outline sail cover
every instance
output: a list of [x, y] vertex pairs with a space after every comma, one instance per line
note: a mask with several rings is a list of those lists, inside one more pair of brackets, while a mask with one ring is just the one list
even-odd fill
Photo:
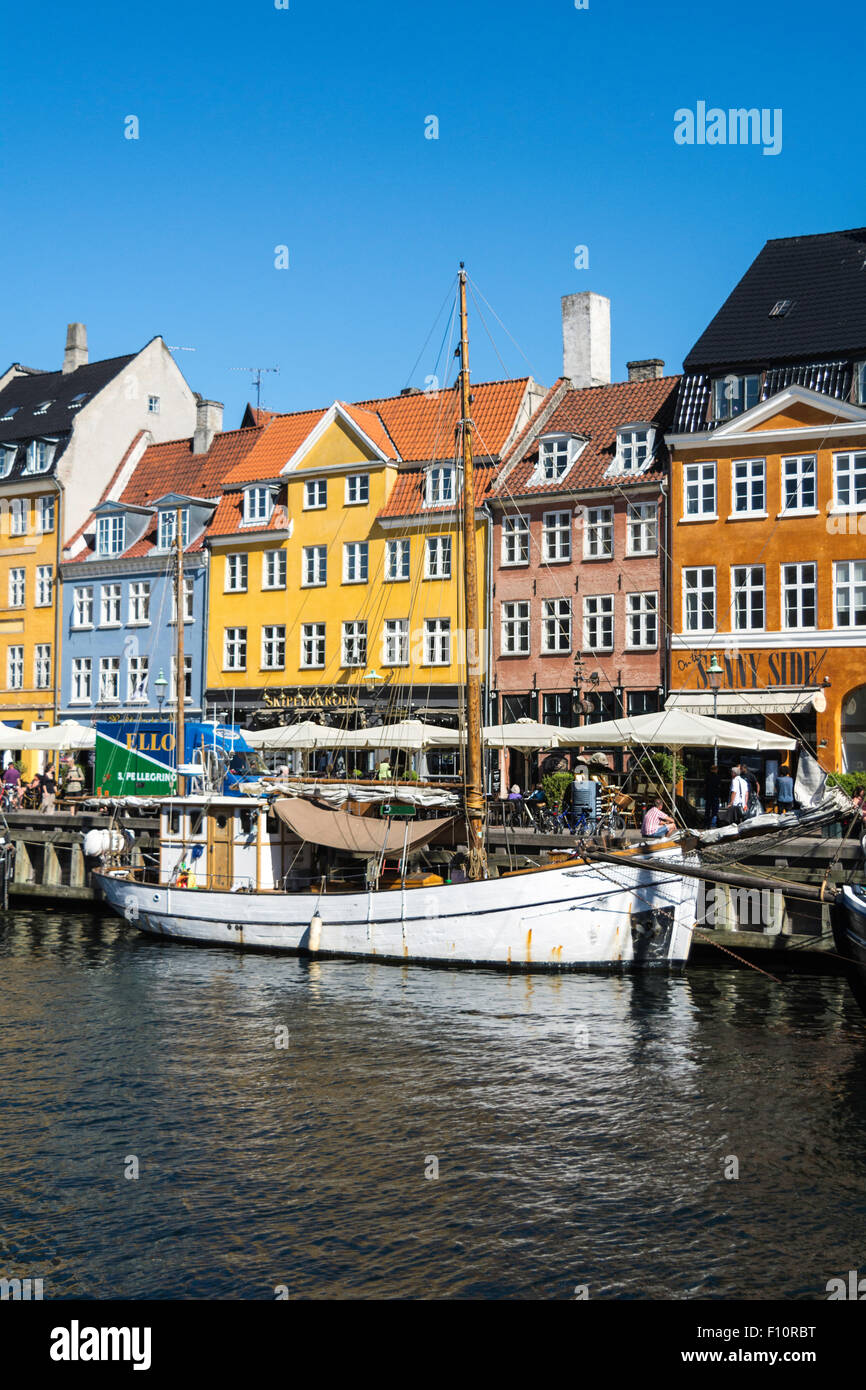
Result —
[[274, 809], [279, 817], [301, 840], [357, 854], [402, 853], [405, 845], [409, 850], [419, 848], [430, 841], [441, 830], [453, 822], [454, 816], [416, 822], [404, 821], [397, 822], [322, 808], [300, 798], [284, 798], [274, 802]]

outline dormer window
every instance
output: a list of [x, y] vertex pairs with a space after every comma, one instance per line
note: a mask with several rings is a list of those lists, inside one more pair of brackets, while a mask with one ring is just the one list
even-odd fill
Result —
[[715, 421], [727, 420], [747, 411], [759, 403], [761, 379], [760, 374], [753, 373], [744, 375], [730, 374], [712, 381], [713, 402], [713, 417]]
[[16, 447], [4, 447], [0, 446], [0, 478], [4, 478], [8, 476], [12, 469], [16, 456], [17, 451]]
[[121, 555], [125, 548], [125, 517], [116, 514], [97, 518], [97, 540], [96, 547], [97, 555], [101, 557], [111, 557]]
[[50, 399], [39, 404], [33, 411], [34, 415], [45, 415], [53, 402]]
[[50, 466], [53, 455], [53, 445], [44, 440], [33, 440], [28, 447], [26, 469], [27, 473], [38, 473], [45, 472]]
[[429, 507], [442, 505], [453, 504], [456, 499], [457, 484], [456, 479], [456, 470], [453, 464], [436, 464], [428, 469], [426, 476], [425, 489], [425, 505]]
[[21, 406], [13, 405], [8, 407], [5, 412], [0, 418], [5, 421], [10, 420], [19, 412]]
[[561, 482], [565, 477], [581, 452], [586, 441], [569, 435], [550, 436], [540, 439], [538, 462], [529, 482], [530, 487]]
[[87, 398], [89, 393], [78, 393], [71, 400], [67, 408], [70, 410], [79, 409]]
[[855, 364], [854, 371], [854, 398], [855, 402], [862, 405], [866, 405], [866, 361], [862, 361]]
[[634, 473], [641, 472], [651, 459], [655, 444], [655, 427], [648, 425], [636, 424], [620, 428], [617, 432], [617, 453], [616, 460], [617, 468], [623, 472]]
[[[177, 509], [172, 508], [159, 511], [158, 532], [158, 549], [163, 550], [171, 549], [176, 544], [177, 530]], [[188, 546], [189, 539], [189, 508], [181, 508], [181, 542], [184, 549]]]
[[255, 486], [244, 489], [243, 518], [243, 525], [250, 525], [266, 523], [270, 520], [273, 511], [273, 497], [272, 490], [267, 487]]

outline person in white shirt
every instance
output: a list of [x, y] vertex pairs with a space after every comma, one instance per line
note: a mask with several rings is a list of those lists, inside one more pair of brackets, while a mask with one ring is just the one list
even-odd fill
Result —
[[742, 775], [741, 765], [733, 765], [732, 772], [731, 792], [728, 805], [734, 809], [733, 814], [735, 822], [742, 820], [746, 814], [749, 800], [749, 789], [747, 781]]

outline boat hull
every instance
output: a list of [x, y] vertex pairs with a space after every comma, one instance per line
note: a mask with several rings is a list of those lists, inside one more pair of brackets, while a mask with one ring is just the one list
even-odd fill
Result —
[[[93, 876], [100, 894], [115, 911], [144, 932], [180, 941], [300, 954], [516, 970], [658, 970], [682, 968], [688, 956], [695, 919], [696, 880], [629, 866], [594, 866], [576, 862], [533, 872], [480, 882], [358, 893], [232, 893], [141, 883], [128, 876], [102, 872]], [[678, 848], [664, 858], [680, 859]]]
[[831, 919], [836, 949], [845, 962], [845, 972], [853, 993], [862, 1011], [866, 1014], [866, 891], [847, 886], [842, 887], [839, 896], [831, 909]]

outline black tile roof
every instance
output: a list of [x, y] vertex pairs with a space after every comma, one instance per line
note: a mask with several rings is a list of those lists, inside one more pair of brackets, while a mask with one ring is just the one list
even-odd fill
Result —
[[[685, 372], [711, 367], [742, 365], [767, 365], [800, 359], [816, 362], [866, 350], [866, 227], [816, 235], [769, 240], [684, 360]], [[775, 305], [791, 300], [791, 307], [780, 315], [770, 316]]]
[[[69, 407], [76, 395], [84, 395], [81, 405], [85, 405], [132, 361], [135, 353], [87, 364], [70, 373], [54, 372], [37, 372], [27, 368], [26, 374], [13, 378], [0, 393], [0, 441], [25, 440], [45, 435], [66, 435], [71, 429], [77, 410]], [[50, 403], [44, 413], [36, 413], [45, 402]], [[14, 407], [18, 407], [9, 419], [3, 419]]]

